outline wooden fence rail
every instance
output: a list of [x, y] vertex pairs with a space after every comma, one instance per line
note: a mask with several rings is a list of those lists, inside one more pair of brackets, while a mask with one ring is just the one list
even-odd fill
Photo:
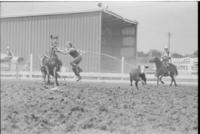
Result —
[[[129, 81], [129, 74], [113, 73], [95, 73], [89, 72], [87, 73], [81, 73], [82, 78], [83, 76], [83, 81], [87, 81], [102, 82], [117, 82], [128, 83]], [[14, 71], [1, 71], [1, 79], [12, 79], [31, 80], [42, 80], [42, 76], [41, 72], [37, 71], [33, 72], [27, 71], [21, 71], [17, 73]], [[187, 84], [198, 85], [198, 75], [180, 75], [176, 76], [177, 83], [183, 83]], [[60, 80], [74, 80], [74, 74], [71, 72], [61, 72], [60, 75], [61, 76]], [[147, 79], [148, 83], [156, 83], [156, 77], [152, 74], [146, 74]], [[169, 77], [163, 77], [163, 80], [168, 82], [167, 83], [171, 82]]]

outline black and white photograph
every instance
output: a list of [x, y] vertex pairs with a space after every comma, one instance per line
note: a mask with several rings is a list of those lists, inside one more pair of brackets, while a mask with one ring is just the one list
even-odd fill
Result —
[[0, 74], [1, 86], [1, 133], [6, 134], [198, 134], [198, 1], [116, 1], [106, 0], [104, 1], [0, 1], [0, 46], [1, 58], [0, 62], [1, 70]]

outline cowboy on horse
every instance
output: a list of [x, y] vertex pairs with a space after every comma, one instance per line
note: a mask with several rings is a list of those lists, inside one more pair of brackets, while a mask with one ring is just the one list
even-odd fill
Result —
[[162, 52], [161, 60], [163, 63], [163, 64], [166, 68], [166, 70], [168, 70], [170, 61], [171, 61], [171, 56], [169, 50], [167, 46], [165, 46], [164, 49], [163, 54]]
[[165, 46], [164, 49], [164, 51], [163, 51], [161, 59], [163, 63], [166, 67], [168, 67], [171, 59], [171, 56], [169, 50], [167, 46]]

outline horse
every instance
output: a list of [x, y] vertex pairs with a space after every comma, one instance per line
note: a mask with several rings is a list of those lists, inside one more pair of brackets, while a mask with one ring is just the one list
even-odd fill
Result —
[[48, 81], [47, 79], [47, 84], [50, 84], [50, 76], [53, 76], [54, 78], [54, 84], [55, 86], [59, 86], [59, 84], [57, 78], [60, 77], [58, 73], [58, 70], [59, 72], [62, 65], [62, 62], [59, 60], [57, 56], [50, 57], [44, 56], [43, 56], [41, 60], [41, 63], [40, 68], [44, 82], [45, 82], [46, 77], [47, 75]]
[[140, 66], [137, 68], [130, 69], [132, 70], [129, 72], [129, 77], [130, 75], [129, 79], [130, 77], [130, 86], [132, 86], [133, 79], [135, 81], [135, 85], [137, 89], [139, 89], [138, 86], [138, 82], [141, 81], [142, 81], [142, 84], [145, 85], [146, 85], [147, 81], [146, 83], [146, 75], [144, 71], [145, 68], [149, 68], [146, 66], [144, 67], [142, 71], [140, 68]]
[[164, 83], [164, 81], [162, 81], [162, 77], [166, 77], [169, 76], [171, 77], [171, 81], [170, 85], [171, 87], [174, 81], [174, 85], [177, 86], [175, 78], [176, 75], [177, 77], [178, 73], [177, 69], [175, 65], [171, 63], [169, 63], [169, 67], [166, 67], [163, 63], [158, 57], [154, 57], [152, 60], [151, 58], [149, 62], [151, 63], [155, 63], [156, 67], [156, 72], [155, 74], [157, 78], [157, 87], [159, 84], [159, 80], [163, 85]]

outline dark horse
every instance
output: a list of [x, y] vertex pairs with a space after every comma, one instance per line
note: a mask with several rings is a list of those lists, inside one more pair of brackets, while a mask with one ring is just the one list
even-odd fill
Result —
[[177, 86], [174, 76], [178, 75], [178, 73], [177, 69], [175, 65], [171, 63], [170, 62], [168, 67], [167, 67], [163, 64], [158, 57], [156, 57], [150, 60], [151, 63], [155, 63], [156, 67], [156, 73], [157, 81], [157, 85], [159, 84], [159, 80], [163, 85], [165, 83], [162, 81], [162, 77], [170, 76], [171, 78], [171, 82], [170, 86], [172, 86], [173, 81], [174, 83], [174, 85]]
[[[60, 61], [55, 53], [56, 52], [52, 52], [54, 53], [53, 55], [49, 57], [45, 56], [42, 57], [41, 65], [40, 69], [42, 73], [44, 81], [45, 81], [47, 75], [48, 79], [47, 83], [50, 84], [50, 76], [53, 76], [55, 81], [54, 80], [54, 85], [58, 86], [59, 85], [57, 79], [59, 77], [60, 77], [58, 73], [56, 72], [60, 71], [61, 65], [62, 67], [62, 62]], [[53, 48], [52, 51], [55, 51]]]

